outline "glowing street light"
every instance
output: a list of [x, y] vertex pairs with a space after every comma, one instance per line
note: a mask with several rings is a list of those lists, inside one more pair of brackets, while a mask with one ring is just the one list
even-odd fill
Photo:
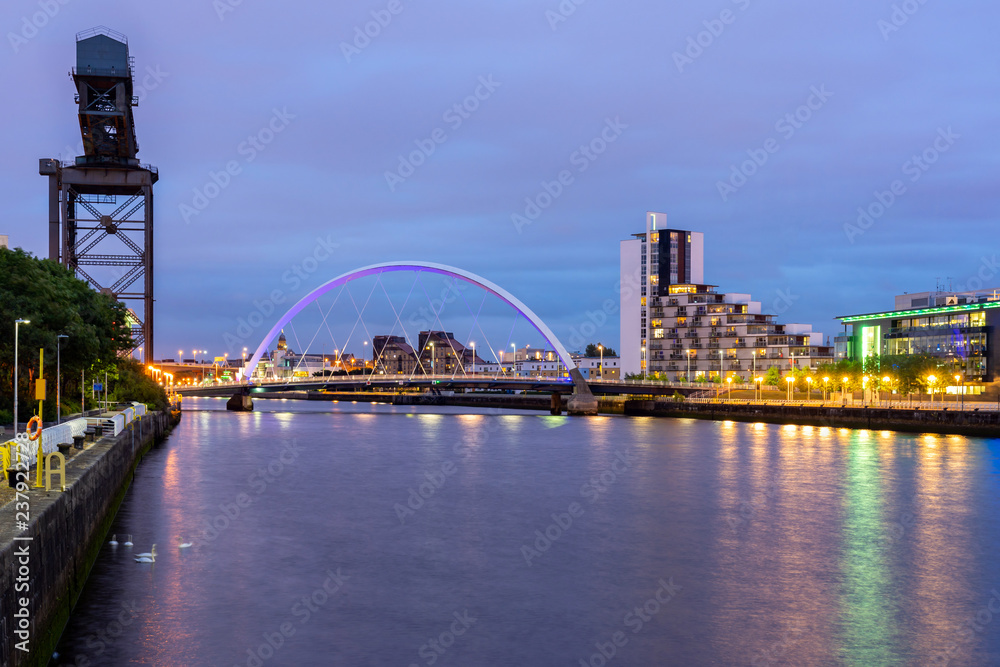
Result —
[[755, 390], [755, 400], [760, 400], [760, 393], [762, 389], [761, 384], [763, 378], [759, 376], [754, 376]]
[[599, 379], [603, 380], [603, 346], [599, 343], [598, 348], [600, 355]]
[[734, 377], [730, 376], [726, 380], [728, 384], [728, 400], [731, 400], [732, 398], [731, 394], [733, 378]]
[[937, 379], [934, 375], [931, 375], [927, 378], [929, 386], [929, 391], [931, 404], [933, 405], [933, 387]]
[[786, 378], [787, 388], [787, 400], [792, 401], [792, 392], [794, 379], [791, 375]]
[[829, 377], [825, 377], [823, 378], [824, 386], [824, 404], [827, 400], [828, 396], [828, 387], [830, 379]]

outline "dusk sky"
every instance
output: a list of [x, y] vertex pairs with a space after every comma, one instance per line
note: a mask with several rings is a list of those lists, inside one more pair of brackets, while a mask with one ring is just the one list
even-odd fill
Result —
[[[160, 168], [155, 194], [157, 358], [197, 346], [221, 354], [224, 334], [275, 289], [293, 302], [329, 278], [371, 263], [412, 259], [451, 264], [484, 276], [522, 298], [562, 339], [617, 292], [619, 241], [643, 230], [645, 211], [665, 211], [672, 227], [705, 232], [705, 279], [724, 291], [750, 293], [784, 322], [806, 322], [830, 336], [838, 329], [834, 316], [890, 309], [894, 294], [932, 290], [939, 278], [957, 288], [1000, 286], [996, 259], [1000, 137], [997, 133], [1000, 5], [979, 0], [847, 0], [831, 3], [744, 0], [686, 3], [559, 1], [283, 3], [230, 0], [149, 3], [66, 0], [8, 0], [0, 9], [2, 81], [7, 120], [0, 234], [40, 257], [47, 253], [47, 181], [36, 173], [39, 157], [73, 158], [81, 149], [71, 78], [76, 33], [102, 24], [127, 36], [136, 64], [136, 127], [142, 161]], [[317, 249], [317, 239], [338, 246], [301, 282], [281, 279]], [[563, 170], [570, 173], [561, 193], [537, 216], [527, 208]], [[237, 164], [227, 186], [203, 200], [207, 184], [232, 161]], [[613, 317], [593, 338], [618, 346], [618, 320]], [[434, 149], [410, 174], [400, 160], [433, 143]], [[256, 149], [247, 141], [270, 126], [274, 139]], [[603, 135], [600, 154], [578, 152]], [[858, 224], [860, 206], [876, 214]]]

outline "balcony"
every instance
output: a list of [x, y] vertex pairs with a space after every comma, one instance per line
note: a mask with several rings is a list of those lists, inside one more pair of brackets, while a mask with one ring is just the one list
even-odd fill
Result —
[[691, 330], [685, 334], [685, 338], [698, 338], [698, 334], [697, 331]]

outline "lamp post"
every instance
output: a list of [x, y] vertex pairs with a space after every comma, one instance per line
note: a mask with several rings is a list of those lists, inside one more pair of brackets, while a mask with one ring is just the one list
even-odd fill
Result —
[[883, 384], [886, 386], [889, 393], [887, 397], [887, 405], [891, 408], [891, 377], [885, 375], [882, 379]]
[[599, 379], [603, 380], [603, 347], [600, 343], [597, 348], [600, 352], [600, 360], [599, 375]]
[[933, 386], [936, 381], [936, 377], [933, 375], [928, 376], [929, 392], [931, 405], [933, 408]]
[[962, 381], [962, 376], [958, 374], [955, 375], [956, 382], [962, 395], [961, 404], [961, 408], [964, 412], [964, 387]]
[[687, 360], [687, 373], [686, 377], [688, 385], [692, 382], [691, 377], [691, 350], [687, 348], [686, 352]]
[[787, 400], [790, 401], [792, 400], [792, 390], [794, 379], [790, 374], [786, 379], [787, 387]]
[[512, 350], [512, 354], [511, 375], [516, 377], [516, 343], [512, 342], [511, 344]]
[[761, 382], [764, 379], [758, 376], [754, 376], [755, 390], [755, 400], [760, 400], [761, 390]]
[[470, 342], [470, 347], [472, 351], [472, 373], [474, 376], [476, 371], [475, 368], [476, 355], [475, 350], [475, 341]]
[[824, 396], [823, 400], [824, 404], [828, 401], [828, 387], [830, 379], [829, 377], [823, 377], [824, 387]]
[[432, 365], [432, 378], [435, 374], [435, 344], [433, 341], [429, 343], [431, 349]]
[[61, 391], [60, 387], [61, 381], [61, 339], [68, 338], [68, 335], [59, 334], [57, 337], [57, 382], [56, 386], [57, 394], [56, 402], [57, 404], [57, 424], [61, 424]]
[[813, 380], [810, 376], [806, 378], [807, 386], [807, 401], [812, 399], [811, 398], [811, 387]]
[[[846, 399], [847, 385], [849, 381], [849, 377], [845, 375], [842, 379], [842, 401], [845, 406], [846, 404]], [[852, 398], [853, 401], [853, 395]]]
[[863, 407], [867, 407], [868, 397], [867, 383], [869, 379], [867, 375], [863, 376]]
[[14, 373], [14, 418], [13, 425], [15, 437], [18, 432], [18, 344], [19, 328], [20, 324], [30, 324], [30, 320], [22, 319], [15, 320], [15, 350]]
[[728, 394], [727, 398], [731, 401], [732, 400], [731, 393], [733, 377], [731, 376], [727, 378], [728, 388]]

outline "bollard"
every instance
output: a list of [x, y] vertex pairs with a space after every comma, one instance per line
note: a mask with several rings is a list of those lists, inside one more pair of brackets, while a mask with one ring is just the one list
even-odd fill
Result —
[[59, 443], [57, 446], [59, 451], [64, 457], [68, 456], [74, 444], [68, 443]]
[[87, 427], [84, 432], [87, 442], [94, 442], [96, 430], [92, 427]]
[[95, 433], [95, 440], [99, 440], [103, 436], [104, 426], [102, 423], [98, 423], [93, 426]]
[[74, 441], [73, 445], [75, 449], [80, 450], [84, 449], [84, 444], [86, 437], [85, 435], [76, 435], [72, 437]]

